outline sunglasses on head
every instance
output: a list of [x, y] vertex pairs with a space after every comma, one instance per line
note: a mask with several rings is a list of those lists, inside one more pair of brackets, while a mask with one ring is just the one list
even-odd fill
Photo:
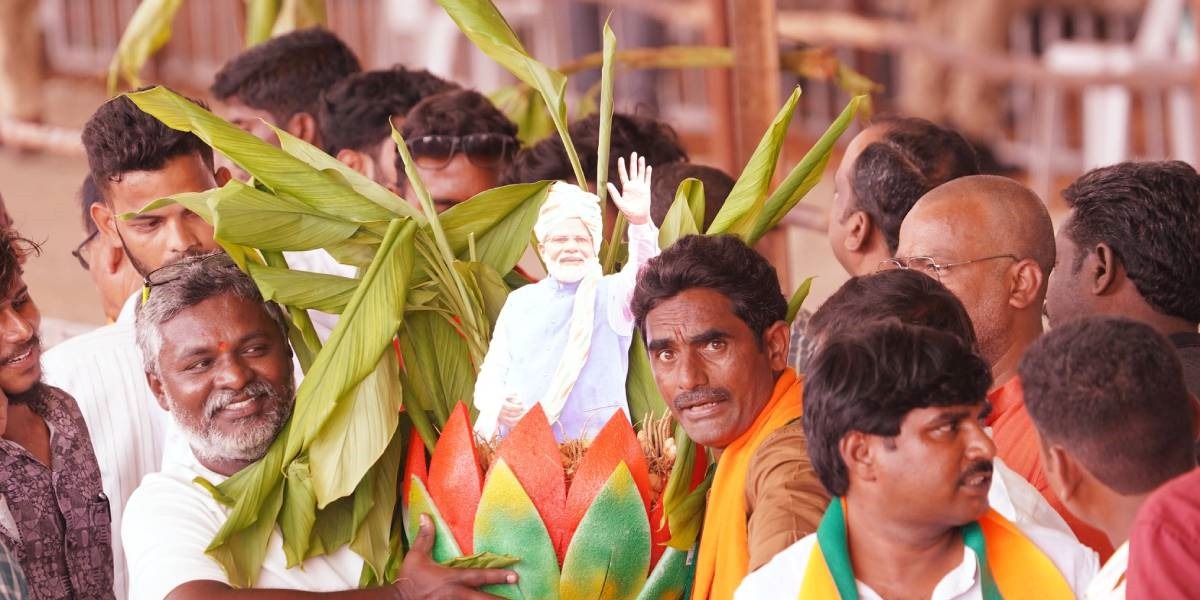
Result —
[[482, 133], [462, 136], [440, 135], [428, 135], [408, 141], [408, 146], [416, 165], [425, 169], [438, 170], [445, 168], [459, 152], [464, 154], [470, 163], [483, 169], [495, 169], [507, 162], [515, 153], [518, 147], [517, 140], [511, 136], [494, 133]]
[[224, 252], [219, 250], [214, 252], [202, 255], [186, 257], [176, 262], [164, 266], [149, 272], [144, 278], [142, 293], [142, 304], [147, 301], [152, 288], [164, 285], [177, 279], [188, 269], [198, 264], [229, 265], [233, 264], [232, 259]]

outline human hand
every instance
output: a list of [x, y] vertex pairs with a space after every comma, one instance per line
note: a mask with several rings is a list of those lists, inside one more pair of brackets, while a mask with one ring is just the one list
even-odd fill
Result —
[[511, 394], [505, 398], [497, 421], [507, 427], [513, 427], [522, 417], [526, 411], [525, 407], [520, 403], [515, 395]]
[[435, 536], [435, 529], [429, 514], [421, 514], [419, 531], [413, 544], [405, 557], [397, 580], [394, 585], [402, 600], [477, 600], [494, 599], [496, 596], [477, 591], [478, 587], [495, 584], [513, 584], [517, 582], [517, 574], [509, 570], [495, 569], [459, 569], [442, 566], [433, 560], [431, 554]]
[[629, 168], [628, 172], [623, 157], [618, 159], [618, 169], [621, 182], [621, 189], [620, 193], [613, 183], [608, 183], [609, 194], [615, 204], [631, 224], [640, 225], [649, 222], [651, 206], [651, 183], [652, 167], [646, 165], [645, 158], [633, 152], [630, 157]]

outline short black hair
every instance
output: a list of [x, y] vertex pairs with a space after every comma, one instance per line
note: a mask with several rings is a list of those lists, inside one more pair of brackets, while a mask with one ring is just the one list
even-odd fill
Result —
[[959, 336], [932, 328], [888, 320], [829, 338], [811, 359], [805, 381], [803, 425], [813, 468], [830, 495], [843, 496], [849, 487], [848, 469], [839, 450], [841, 440], [852, 431], [887, 437], [899, 436], [904, 417], [918, 408], [982, 404], [987, 401], [986, 394], [992, 382], [989, 366]]
[[651, 188], [651, 220], [660, 227], [674, 200], [679, 186], [685, 179], [692, 178], [699, 180], [703, 185], [705, 200], [704, 220], [700, 232], [706, 231], [725, 202], [735, 183], [734, 179], [728, 174], [718, 168], [687, 162], [676, 162], [654, 167]]
[[317, 117], [321, 93], [351, 74], [361, 71], [359, 60], [344, 42], [326, 29], [315, 27], [295, 31], [276, 37], [236, 55], [225, 64], [217, 74], [209, 91], [219, 100], [225, 101], [235, 97], [243, 103], [253, 108], [270, 112], [278, 124], [283, 124], [296, 113], [304, 112]]
[[645, 319], [648, 313], [662, 302], [690, 289], [705, 288], [720, 293], [730, 300], [734, 312], [762, 343], [767, 328], [786, 317], [787, 303], [782, 294], [775, 269], [764, 257], [733, 235], [708, 236], [690, 235], [682, 238], [659, 255], [649, 260], [640, 273], [630, 305], [638, 326], [645, 333]]
[[0, 228], [0, 296], [6, 296], [23, 272], [21, 261], [25, 256], [40, 254], [40, 246], [36, 243], [23, 237], [13, 228]]
[[[672, 127], [661, 120], [614, 112], [611, 126], [608, 181], [618, 182], [618, 158], [623, 157], [627, 160], [633, 151], [646, 158], [646, 163], [656, 170], [670, 163], [686, 161], [688, 157]], [[551, 135], [519, 153], [502, 180], [503, 184], [530, 183], [543, 180], [559, 180], [574, 182], [575, 176], [562, 141], [558, 135]], [[599, 116], [593, 115], [569, 123], [568, 131], [579, 158], [585, 177], [593, 178], [597, 170], [599, 138]]]
[[1169, 341], [1149, 326], [1126, 318], [1107, 317], [1083, 317], [1056, 328], [1037, 340], [1025, 353], [1019, 367], [1026, 408], [1044, 441], [1061, 445], [1104, 485], [1125, 496], [1146, 493], [1195, 466], [1192, 405], [1179, 357]]
[[965, 341], [969, 347], [976, 348], [977, 340], [970, 317], [961, 301], [937, 280], [914, 270], [896, 269], [851, 278], [836, 291], [808, 320], [806, 334], [814, 340], [840, 334], [887, 319], [895, 319], [907, 324], [926, 326], [956, 335]]
[[[411, 141], [423, 136], [434, 135], [462, 136], [474, 134], [492, 133], [516, 137], [517, 127], [485, 96], [476, 91], [459, 89], [439, 93], [425, 98], [412, 107], [405, 119], [401, 132], [406, 141]], [[403, 173], [402, 162], [399, 167]]]
[[1073, 268], [1077, 274], [1086, 256], [1099, 243], [1106, 243], [1123, 265], [1128, 276], [1147, 303], [1158, 312], [1196, 323], [1200, 320], [1200, 176], [1192, 166], [1180, 161], [1126, 162], [1093, 170], [1080, 177], [1062, 193], [1073, 214], [1066, 226], [1066, 233], [1077, 247]]
[[328, 154], [335, 155], [343, 149], [364, 151], [390, 137], [390, 119], [394, 116], [405, 116], [419, 102], [428, 96], [460, 88], [457, 84], [445, 80], [425, 70], [410, 70], [398, 65], [390, 69], [375, 70], [352, 74], [322, 93], [318, 118], [323, 143]]
[[[156, 171], [162, 169], [169, 160], [196, 153], [209, 169], [213, 168], [213, 150], [192, 133], [175, 130], [143, 111], [126, 96], [122, 95], [114, 98], [101, 105], [84, 126], [82, 140], [87, 156], [91, 176], [102, 192], [107, 189], [109, 183], [119, 181], [124, 174], [136, 171]], [[202, 107], [208, 108], [202, 101], [188, 99]]]
[[884, 128], [883, 137], [865, 147], [854, 163], [849, 179], [857, 206], [847, 207], [848, 212], [860, 210], [868, 214], [882, 233], [891, 255], [897, 251], [901, 223], [917, 201], [926, 193], [944, 183], [960, 177], [979, 174], [978, 158], [971, 144], [958, 132], [937, 126], [923, 118], [892, 118], [877, 119], [872, 125]]
[[91, 216], [91, 207], [95, 204], [103, 202], [103, 197], [90, 173], [84, 177], [79, 192], [79, 197], [82, 213], [82, 222], [84, 229], [88, 236], [94, 235], [98, 233], [98, 229], [94, 221]]

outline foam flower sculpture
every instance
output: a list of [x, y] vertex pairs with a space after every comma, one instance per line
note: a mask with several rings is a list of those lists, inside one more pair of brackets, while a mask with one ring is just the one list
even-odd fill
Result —
[[[425, 446], [415, 437], [409, 451], [403, 489], [406, 530], [415, 532], [420, 514], [430, 514], [438, 530], [433, 556], [440, 563], [475, 554], [511, 556], [519, 560], [511, 568], [519, 574], [519, 583], [496, 587], [488, 592], [510, 598], [568, 599], [585, 598], [638, 599], [683, 597], [690, 580], [686, 551], [667, 546], [671, 536], [660, 502], [653, 495], [646, 456], [632, 426], [621, 413], [615, 414], [588, 446], [568, 482], [559, 445], [540, 406], [535, 406], [496, 447], [485, 470], [465, 406], [459, 403], [447, 421], [427, 467]], [[692, 474], [693, 485], [703, 479], [705, 464], [699, 460]]]

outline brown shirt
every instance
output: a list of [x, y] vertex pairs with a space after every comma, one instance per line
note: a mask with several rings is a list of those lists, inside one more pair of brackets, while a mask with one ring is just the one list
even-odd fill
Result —
[[16, 443], [0, 438], [0, 540], [13, 550], [28, 580], [31, 597], [39, 600], [67, 598], [106, 600], [113, 598], [113, 567], [110, 518], [108, 500], [102, 491], [100, 473], [86, 426], [77, 404], [70, 396], [55, 387], [45, 387], [29, 401], [29, 408], [44, 419], [51, 432], [51, 460], [49, 468]]
[[796, 420], [774, 432], [763, 442], [753, 456], [748, 469], [745, 497], [748, 523], [749, 570], [754, 571], [790, 545], [816, 530], [830, 500], [829, 495], [813, 469], [808, 455], [806, 440], [801, 422]]

